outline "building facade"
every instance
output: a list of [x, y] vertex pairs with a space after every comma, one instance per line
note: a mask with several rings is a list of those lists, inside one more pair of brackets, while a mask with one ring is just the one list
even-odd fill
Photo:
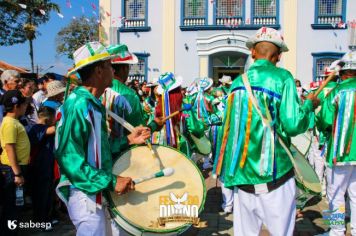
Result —
[[184, 77], [184, 85], [189, 85], [195, 78], [207, 76], [213, 78], [216, 83], [223, 74], [230, 75], [234, 78], [245, 70], [251, 62], [249, 51], [245, 45], [246, 40], [262, 26], [266, 26], [281, 30], [290, 51], [284, 54], [279, 65], [287, 69], [304, 84], [320, 79], [324, 67], [342, 56], [350, 47], [355, 46], [355, 32], [356, 0], [153, 0], [100, 0], [102, 39], [106, 44], [123, 43], [128, 45], [130, 51], [135, 53], [139, 58], [139, 64], [132, 67], [130, 73], [130, 78], [150, 81], [165, 72], [173, 72]]

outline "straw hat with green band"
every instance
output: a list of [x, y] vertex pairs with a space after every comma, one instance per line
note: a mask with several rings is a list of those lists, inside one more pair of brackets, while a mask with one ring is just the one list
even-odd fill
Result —
[[128, 47], [124, 44], [118, 44], [114, 45], [110, 45], [107, 49], [108, 53], [115, 56], [113, 60], [112, 58], [112, 64], [136, 64], [138, 63], [138, 59], [137, 56], [132, 53], [129, 52]]
[[75, 67], [68, 72], [68, 76], [72, 75], [74, 73], [80, 69], [84, 67], [99, 61], [109, 60], [115, 57], [108, 52], [103, 44], [99, 42], [89, 42], [82, 46], [73, 53], [74, 63], [75, 61]]

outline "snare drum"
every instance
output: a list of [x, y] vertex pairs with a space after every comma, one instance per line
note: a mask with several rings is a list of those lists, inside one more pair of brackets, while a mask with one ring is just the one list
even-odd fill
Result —
[[159, 167], [158, 163], [152, 156], [149, 149], [145, 146], [140, 146], [129, 150], [118, 158], [113, 166], [113, 174], [123, 176], [127, 176], [134, 179], [149, 175], [157, 172], [162, 168], [166, 168], [170, 167], [174, 169], [174, 174], [168, 177], [162, 177], [153, 179], [140, 183], [135, 186], [135, 190], [120, 196], [113, 192], [109, 194], [110, 209], [114, 216], [114, 220], [125, 230], [131, 234], [136, 235], [176, 235], [182, 233], [192, 225], [186, 221], [173, 220], [169, 221], [174, 214], [192, 216], [193, 212], [199, 213], [203, 210], [206, 194], [206, 190], [204, 180], [200, 172], [194, 163], [181, 153], [172, 148], [164, 146], [153, 145], [154, 150], [160, 159], [161, 167]]

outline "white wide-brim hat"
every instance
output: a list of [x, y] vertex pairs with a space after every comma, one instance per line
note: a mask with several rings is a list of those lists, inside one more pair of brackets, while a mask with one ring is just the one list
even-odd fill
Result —
[[198, 93], [198, 89], [196, 81], [194, 81], [191, 85], [187, 87], [186, 91], [186, 95], [190, 95], [190, 96], [195, 94]]
[[114, 45], [110, 45], [107, 49], [108, 53], [115, 56], [112, 60], [112, 64], [137, 64], [139, 60], [135, 54], [129, 52], [128, 47], [124, 44], [118, 44]]
[[260, 42], [269, 42], [274, 44], [278, 47], [279, 47], [282, 52], [286, 52], [289, 51], [288, 47], [284, 41], [283, 37], [280, 32], [272, 28], [264, 27], [262, 27], [257, 31], [255, 35], [249, 38], [246, 43], [246, 46], [250, 49], [254, 47], [254, 45]]
[[219, 80], [221, 83], [230, 84], [232, 84], [231, 76], [223, 75]]
[[82, 46], [73, 53], [74, 63], [75, 61], [75, 67], [68, 72], [68, 76], [72, 75], [80, 69], [84, 67], [99, 61], [102, 61], [109, 60], [115, 56], [110, 55], [103, 44], [95, 41], [96, 42], [89, 42]]
[[169, 72], [162, 75], [158, 78], [158, 83], [157, 92], [158, 94], [162, 94], [166, 91], [171, 91], [181, 86], [184, 78], [178, 75], [174, 75], [173, 73]]
[[[339, 65], [340, 60], [335, 60], [335, 61], [331, 63], [331, 65], [324, 68], [323, 73], [321, 76], [327, 77], [328, 76], [336, 70], [338, 63]], [[338, 72], [335, 74], [338, 75]]]
[[352, 51], [347, 53], [342, 57], [341, 61], [342, 61], [346, 64], [340, 69], [343, 70], [356, 70], [356, 51]]
[[209, 89], [213, 84], [213, 80], [211, 78], [205, 77], [204, 78], [200, 78], [197, 82], [197, 84], [198, 88], [199, 88], [205, 91]]
[[61, 93], [65, 92], [66, 88], [65, 84], [63, 82], [56, 80], [54, 81], [52, 81], [47, 84], [47, 92], [46, 96], [47, 98], [55, 96]]

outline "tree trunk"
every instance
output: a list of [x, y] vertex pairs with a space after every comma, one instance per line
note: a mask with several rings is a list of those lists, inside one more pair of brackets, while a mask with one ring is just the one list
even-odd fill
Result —
[[32, 73], [34, 73], [34, 66], [33, 51], [33, 41], [30, 39], [29, 38], [30, 51], [29, 53], [31, 61], [31, 65]]

